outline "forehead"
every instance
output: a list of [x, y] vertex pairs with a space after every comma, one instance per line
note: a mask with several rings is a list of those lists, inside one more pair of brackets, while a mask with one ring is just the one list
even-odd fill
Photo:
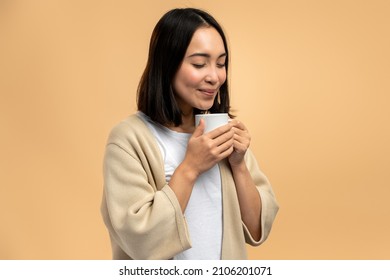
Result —
[[226, 52], [222, 38], [216, 29], [212, 27], [202, 27], [197, 29], [194, 34], [188, 47], [185, 55], [190, 55], [194, 53], [205, 53], [218, 56]]

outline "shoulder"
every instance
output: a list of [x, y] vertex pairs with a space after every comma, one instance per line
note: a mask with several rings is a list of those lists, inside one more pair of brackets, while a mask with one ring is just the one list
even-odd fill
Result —
[[[143, 120], [138, 114], [134, 114], [123, 120], [113, 127], [108, 137], [105, 154], [105, 166], [109, 166], [115, 164], [127, 162], [133, 166], [140, 166], [134, 163], [140, 163], [143, 169], [144, 170], [148, 170], [153, 173], [159, 174], [158, 176], [165, 180], [165, 176], [161, 176], [161, 166], [163, 166], [163, 162], [156, 138], [154, 136]], [[132, 161], [126, 162], [131, 158]]]
[[137, 114], [133, 114], [121, 121], [113, 127], [109, 134], [107, 141], [107, 145], [111, 144], [115, 144], [122, 147], [124, 146], [135, 145], [149, 142], [154, 140], [154, 138], [150, 131], [144, 122]]

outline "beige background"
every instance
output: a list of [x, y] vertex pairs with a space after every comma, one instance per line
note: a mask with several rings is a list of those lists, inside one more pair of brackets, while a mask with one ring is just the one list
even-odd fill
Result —
[[276, 1], [111, 1], [107, 0], [41, 1], [0, 0], [0, 212], [0, 259], [109, 259], [111, 255], [108, 237], [99, 213], [102, 184], [102, 158], [107, 134], [113, 125], [135, 111], [135, 91], [145, 64], [150, 34], [158, 19], [170, 8], [192, 6], [208, 10], [221, 22], [227, 33], [231, 49], [231, 78], [233, 106], [237, 115], [247, 125], [253, 137], [252, 147], [262, 168], [272, 183], [281, 207], [270, 238], [263, 246], [249, 250], [250, 258], [263, 259], [390, 259], [390, 202], [390, 147], [389, 112], [390, 96], [390, 1], [303, 1], [280, 0]]

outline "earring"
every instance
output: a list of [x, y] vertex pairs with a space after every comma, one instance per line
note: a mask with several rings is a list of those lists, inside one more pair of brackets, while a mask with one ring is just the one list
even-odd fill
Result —
[[220, 91], [218, 91], [217, 96], [217, 100], [218, 104], [222, 104], [221, 103]]

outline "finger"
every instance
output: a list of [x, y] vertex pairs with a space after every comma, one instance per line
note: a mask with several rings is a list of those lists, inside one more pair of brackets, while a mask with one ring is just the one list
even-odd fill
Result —
[[232, 124], [228, 123], [228, 124], [221, 126], [211, 131], [206, 134], [209, 138], [213, 139], [216, 138], [221, 135], [229, 131], [233, 127]]
[[250, 141], [251, 143], [251, 138], [249, 134], [245, 132], [239, 131], [241, 132], [236, 132], [235, 130], [234, 139], [243, 144], [247, 145], [249, 148]]
[[234, 149], [232, 145], [227, 148], [227, 149], [220, 153], [219, 157], [220, 159], [221, 160], [231, 155], [234, 151]]
[[226, 141], [217, 147], [217, 152], [221, 154], [222, 153], [223, 153], [227, 150], [231, 148], [233, 148], [234, 144], [234, 139], [232, 138], [227, 141]]
[[234, 146], [235, 150], [245, 151], [249, 148], [250, 144], [250, 139], [236, 135], [234, 137]]
[[239, 136], [248, 138], [249, 140], [250, 136], [249, 134], [248, 131], [244, 130], [234, 127], [231, 129], [234, 131], [235, 135], [239, 135]]
[[194, 132], [192, 136], [194, 137], [198, 137], [202, 135], [203, 135], [203, 134], [205, 127], [205, 123], [204, 119], [200, 119], [198, 126], [196, 127]]
[[219, 146], [225, 143], [230, 140], [233, 140], [235, 135], [234, 131], [230, 130], [219, 136], [213, 139], [213, 140], [216, 146]]
[[234, 127], [244, 131], [247, 131], [247, 129], [245, 125], [241, 122], [238, 120], [234, 120], [230, 122], [233, 126]]
[[243, 153], [247, 151], [248, 146], [236, 140], [234, 140], [233, 145], [234, 150], [239, 153]]
[[221, 160], [229, 156], [234, 152], [233, 141], [233, 140], [226, 143], [217, 148], [221, 150], [220, 151], [218, 156], [218, 160]]

